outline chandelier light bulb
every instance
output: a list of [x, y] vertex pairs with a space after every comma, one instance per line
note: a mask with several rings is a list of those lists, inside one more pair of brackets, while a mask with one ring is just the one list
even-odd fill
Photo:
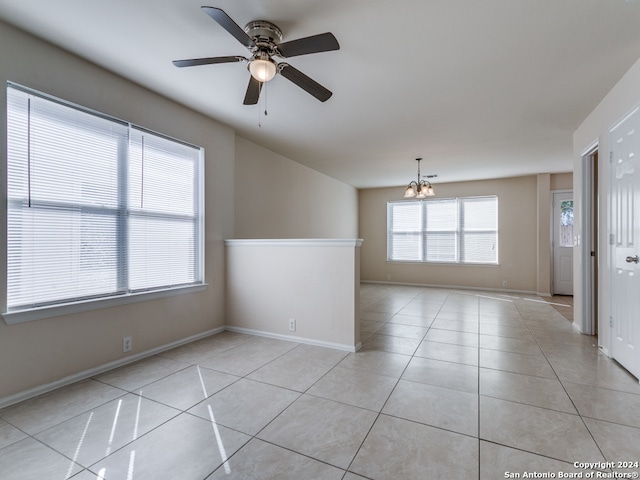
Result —
[[412, 185], [409, 185], [406, 190], [404, 196], [404, 198], [413, 198], [416, 196], [416, 192], [413, 187]]

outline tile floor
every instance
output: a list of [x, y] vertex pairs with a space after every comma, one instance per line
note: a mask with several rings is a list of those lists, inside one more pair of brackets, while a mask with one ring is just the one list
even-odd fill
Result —
[[113, 480], [118, 479], [188, 480], [241, 479], [384, 479], [501, 479], [513, 474], [558, 472], [587, 474], [592, 469], [574, 466], [574, 462], [640, 461], [640, 386], [636, 380], [597, 350], [595, 338], [578, 335], [566, 318], [541, 298], [491, 293], [366, 284], [361, 287], [361, 316], [362, 350], [355, 354], [297, 343], [226, 332], [0, 410], [0, 477], [4, 480], [35, 479]]

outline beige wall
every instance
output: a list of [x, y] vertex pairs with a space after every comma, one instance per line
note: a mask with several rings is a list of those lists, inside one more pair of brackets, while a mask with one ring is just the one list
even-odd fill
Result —
[[[499, 204], [499, 266], [392, 263], [386, 261], [386, 205], [388, 201], [401, 199], [404, 189], [400, 187], [361, 190], [359, 200], [359, 218], [360, 236], [364, 241], [361, 253], [361, 277], [363, 281], [388, 281], [402, 283], [455, 286], [537, 292], [538, 286], [537, 260], [538, 256], [538, 221], [550, 223], [549, 210], [545, 219], [539, 218], [540, 210], [538, 203], [538, 180], [535, 176], [434, 185], [437, 197], [444, 198], [485, 195], [497, 195]], [[504, 288], [503, 283], [506, 279], [508, 287]], [[550, 248], [547, 241], [546, 249]]]
[[[640, 58], [620, 80], [583, 122], [573, 135], [574, 155], [574, 170], [575, 232], [583, 238], [589, 234], [582, 230], [582, 204], [584, 200], [582, 180], [585, 168], [583, 157], [591, 147], [597, 146], [599, 151], [598, 174], [598, 211], [599, 219], [597, 260], [598, 264], [598, 292], [599, 344], [607, 350], [610, 350], [610, 330], [607, 324], [611, 312], [610, 297], [611, 253], [608, 239], [610, 231], [609, 224], [609, 185], [610, 179], [608, 158], [609, 154], [609, 130], [635, 107], [640, 105]], [[583, 302], [588, 300], [588, 289], [585, 284], [579, 288], [576, 282], [574, 290], [574, 322], [579, 329], [583, 328], [584, 315]], [[574, 280], [586, 278], [584, 271], [590, 261], [589, 252], [574, 249]]]
[[557, 190], [573, 190], [573, 173], [569, 173], [551, 174], [550, 181], [550, 188], [552, 191]]
[[236, 238], [353, 238], [357, 237], [358, 195], [356, 189], [240, 137], [236, 137], [236, 175], [235, 179], [236, 231]]
[[[205, 172], [205, 188], [206, 192], [205, 219], [206, 291], [202, 292], [8, 326], [0, 319], [0, 399], [124, 358], [122, 351], [122, 336], [133, 336], [133, 355], [220, 327], [224, 324], [224, 239], [234, 235], [233, 185], [235, 137], [233, 130], [41, 41], [0, 22], [0, 77], [3, 87], [6, 81], [12, 81], [114, 116], [203, 147], [206, 151]], [[3, 254], [0, 263], [0, 304], [6, 305], [6, 261]], [[6, 111], [6, 96], [3, 92], [0, 96], [0, 111]], [[4, 134], [0, 137], [0, 151], [6, 152], [6, 138]], [[6, 225], [6, 212], [4, 208], [0, 211], [0, 225]], [[6, 115], [0, 116], [0, 131], [5, 132]], [[6, 236], [3, 232], [0, 251], [6, 250]], [[4, 185], [5, 173], [0, 176]]]

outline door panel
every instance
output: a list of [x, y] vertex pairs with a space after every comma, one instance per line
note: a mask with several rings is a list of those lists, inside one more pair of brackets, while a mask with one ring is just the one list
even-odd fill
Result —
[[610, 135], [612, 191], [611, 204], [612, 234], [612, 258], [613, 270], [611, 280], [612, 323], [611, 328], [612, 337], [611, 353], [614, 358], [635, 376], [640, 378], [640, 262], [635, 261], [640, 253], [640, 222], [637, 218], [640, 214], [640, 114], [637, 108], [623, 121], [612, 130]]
[[554, 224], [553, 231], [553, 293], [561, 295], [573, 295], [573, 201], [571, 192], [562, 193], [558, 192], [553, 195]]

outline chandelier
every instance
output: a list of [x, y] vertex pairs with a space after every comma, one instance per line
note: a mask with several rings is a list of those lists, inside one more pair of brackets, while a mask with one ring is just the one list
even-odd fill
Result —
[[418, 163], [418, 172], [417, 181], [411, 181], [407, 187], [404, 194], [404, 198], [417, 198], [421, 199], [425, 198], [429, 196], [434, 196], [435, 194], [434, 190], [430, 182], [426, 180], [422, 180], [420, 177], [420, 162], [423, 158], [417, 158], [416, 160]]

